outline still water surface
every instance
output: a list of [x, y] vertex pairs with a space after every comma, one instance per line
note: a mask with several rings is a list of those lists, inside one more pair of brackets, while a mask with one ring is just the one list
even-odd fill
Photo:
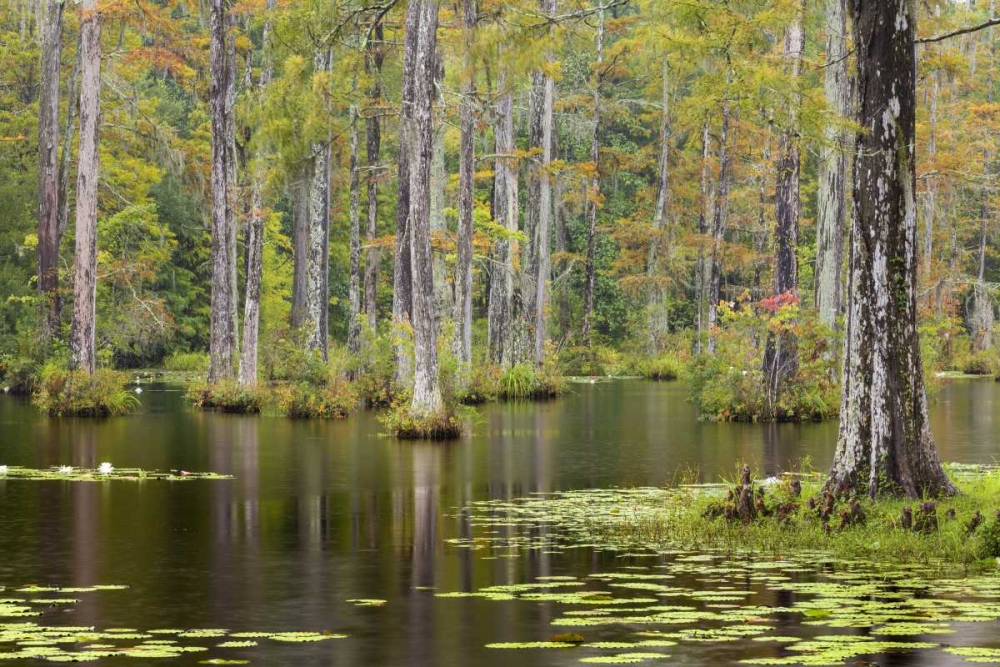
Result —
[[[556, 575], [579, 575], [623, 567], [624, 560], [584, 549], [497, 559], [448, 545], [446, 539], [469, 536], [471, 528], [459, 509], [476, 500], [515, 498], [529, 493], [600, 487], [664, 485], [695, 474], [705, 482], [733, 475], [736, 461], [747, 461], [769, 475], [810, 460], [818, 469], [827, 467], [835, 447], [836, 424], [751, 425], [699, 423], [681, 385], [624, 381], [575, 386], [570, 396], [551, 403], [485, 407], [470, 439], [454, 443], [402, 443], [382, 436], [371, 412], [338, 423], [200, 413], [186, 408], [182, 392], [169, 386], [146, 385], [142, 415], [103, 421], [45, 419], [16, 398], [0, 398], [0, 463], [40, 468], [62, 464], [92, 468], [107, 460], [118, 467], [212, 471], [234, 475], [232, 481], [71, 483], [0, 480], [0, 585], [45, 584], [67, 586], [127, 583], [129, 590], [84, 596], [71, 611], [49, 613], [43, 623], [138, 628], [227, 628], [235, 631], [325, 630], [350, 634], [347, 640], [230, 650], [225, 657], [244, 657], [256, 664], [341, 665], [579, 665], [564, 651], [503, 651], [483, 647], [493, 641], [542, 641], [557, 631], [547, 624], [558, 611], [553, 604], [434, 598], [433, 591], [462, 591]], [[946, 386], [931, 403], [933, 430], [945, 461], [993, 462], [1000, 451], [995, 426], [1000, 417], [1000, 383], [961, 381]], [[739, 646], [687, 646], [670, 649], [672, 664], [732, 664], [742, 656]], [[886, 657], [879, 665], [960, 664], [937, 653]], [[996, 633], [997, 623], [961, 631], [972, 642]], [[353, 598], [385, 599], [383, 608], [359, 608], [346, 602]], [[168, 664], [195, 664], [206, 655], [191, 655]], [[611, 629], [588, 635], [588, 639], [615, 636]]]

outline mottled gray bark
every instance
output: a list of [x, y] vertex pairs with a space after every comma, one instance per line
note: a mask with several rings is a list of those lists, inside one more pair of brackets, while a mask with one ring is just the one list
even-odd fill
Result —
[[[348, 348], [350, 352], [356, 353], [360, 350], [361, 316], [361, 246], [360, 193], [358, 112], [356, 105], [352, 103], [350, 108], [349, 131], [349, 169], [350, 173], [349, 196], [349, 297]], [[356, 95], [357, 87], [355, 80], [351, 90]]]
[[236, 60], [235, 37], [232, 33], [233, 23], [232, 15], [227, 12], [226, 25], [225, 67], [227, 68], [224, 107], [224, 114], [226, 149], [226, 158], [225, 162], [227, 186], [226, 213], [227, 219], [227, 237], [230, 275], [228, 284], [230, 291], [228, 303], [229, 319], [228, 333], [230, 338], [229, 346], [234, 356], [239, 354], [238, 291], [238, 238], [239, 222], [236, 212], [239, 195], [238, 171], [236, 141]]
[[858, 62], [858, 131], [854, 161], [854, 187], [843, 389], [839, 439], [828, 483], [832, 489], [865, 491], [871, 496], [891, 494], [915, 497], [956, 493], [956, 489], [943, 470], [930, 429], [917, 328], [917, 234], [915, 188], [915, 106], [916, 70], [914, 42], [916, 16], [910, 0], [849, 0]]
[[[498, 239], [494, 244], [490, 265], [490, 284], [488, 308], [488, 335], [489, 355], [491, 362], [507, 367], [516, 363], [514, 320], [514, 281], [515, 273], [514, 258], [518, 255], [517, 241]], [[507, 76], [503, 73], [498, 80], [500, 95], [495, 108], [494, 136], [495, 140], [494, 219], [511, 234], [518, 232], [518, 175], [514, 156], [513, 95], [509, 90]]]
[[[210, 13], [209, 94], [211, 129], [211, 197], [212, 273], [210, 327], [210, 354], [209, 383], [233, 377], [232, 323], [230, 301], [232, 294], [230, 282], [232, 278], [231, 264], [236, 260], [231, 256], [230, 233], [231, 219], [228, 213], [228, 153], [226, 109], [227, 80], [233, 70], [227, 65], [226, 44], [227, 16], [225, 0], [211, 0]], [[81, 141], [83, 119], [81, 103]]]
[[653, 220], [654, 235], [651, 240], [647, 264], [647, 274], [651, 282], [647, 301], [649, 336], [648, 350], [652, 356], [659, 352], [659, 342], [667, 332], [669, 325], [669, 307], [666, 290], [657, 284], [661, 268], [660, 262], [665, 252], [669, 252], [669, 239], [665, 237], [670, 196], [669, 179], [669, 160], [671, 129], [669, 110], [669, 69], [667, 57], [664, 53], [661, 65], [661, 113], [659, 135], [659, 152], [657, 176], [657, 194]]
[[64, 0], [44, 0], [39, 9], [41, 18], [40, 24], [42, 36], [39, 78], [38, 136], [39, 156], [39, 171], [37, 243], [38, 288], [42, 303], [42, 335], [46, 341], [58, 330], [60, 307], [58, 288], [59, 250], [60, 235], [59, 224], [59, 100], [60, 66], [64, 4]]
[[459, 190], [458, 221], [455, 278], [455, 343], [456, 355], [460, 362], [471, 363], [471, 329], [472, 325], [473, 255], [474, 176], [475, 168], [474, 142], [476, 118], [474, 97], [476, 92], [472, 53], [472, 42], [477, 16], [474, 0], [462, 0], [464, 50], [463, 54], [465, 78], [463, 83], [460, 107]]
[[[320, 354], [325, 361], [328, 355], [329, 263], [331, 137], [329, 132], [312, 143], [312, 162], [308, 200], [308, 243], [306, 273], [305, 317], [306, 343], [309, 350]], [[314, 69], [320, 76], [331, 68], [332, 50], [324, 46], [318, 48], [314, 56]]]
[[[413, 357], [401, 333], [411, 325], [413, 296], [411, 258], [410, 195], [410, 152], [402, 142], [398, 159], [396, 208], [395, 215], [396, 229], [393, 283], [393, 306], [394, 349], [396, 365], [394, 379], [397, 386], [404, 387], [409, 384], [413, 371]], [[415, 57], [420, 23], [420, 11], [415, 1], [409, 1], [404, 32], [404, 64], [402, 78], [402, 90], [400, 131], [402, 135], [403, 118], [413, 107], [416, 102], [414, 66], [406, 62], [406, 57]]]
[[[699, 243], [697, 251], [695, 271], [696, 313], [696, 328], [697, 334], [696, 351], [700, 353], [708, 328], [708, 291], [710, 280], [710, 266], [703, 243]], [[699, 192], [700, 204], [699, 209], [698, 232], [701, 238], [705, 239], [709, 232], [709, 220], [713, 218], [712, 209], [714, 202], [714, 192], [710, 192], [710, 143], [711, 137], [708, 119], [703, 122], [701, 137], [702, 147]]]
[[841, 120], [850, 114], [850, 85], [848, 79], [848, 65], [846, 0], [825, 0], [826, 60], [824, 71], [824, 91], [828, 109], [838, 115], [836, 122], [828, 123], [824, 132], [824, 143], [820, 149], [819, 178], [817, 200], [817, 249], [815, 275], [815, 305], [821, 322], [832, 328], [836, 327], [843, 303], [843, 260], [846, 212], [847, 147], [849, 139], [846, 132], [840, 127]]
[[304, 168], [297, 174], [292, 186], [292, 237], [293, 259], [293, 277], [291, 319], [292, 328], [296, 329], [302, 326], [305, 320], [306, 312], [307, 274], [309, 239], [309, 170]]
[[605, 25], [604, 10], [599, 8], [596, 40], [597, 50], [593, 96], [593, 130], [591, 146], [591, 161], [594, 168], [587, 199], [587, 244], [581, 337], [585, 346], [592, 345], [592, 334], [596, 284], [596, 248], [597, 242], [596, 225], [600, 194], [600, 149], [599, 136], [601, 120], [601, 88], [603, 73], [604, 39]]
[[413, 85], [413, 104], [404, 105], [401, 123], [404, 149], [408, 152], [410, 169], [409, 212], [411, 234], [412, 310], [414, 337], [414, 386], [411, 412], [415, 417], [423, 418], [439, 413], [443, 407], [438, 374], [432, 257], [430, 238], [430, 176], [433, 147], [433, 127], [434, 71], [436, 63], [438, 4], [436, 0], [409, 0], [408, 12], [419, 15], [415, 21], [407, 20], [407, 28], [416, 22], [417, 32], [414, 39], [407, 38], [403, 67], [410, 72]]
[[96, 0], [83, 0], [80, 28], [81, 67], [80, 134], [77, 186], [75, 249], [74, 303], [70, 339], [70, 368], [83, 370], [93, 375], [96, 365], [95, 342], [97, 265], [97, 221], [99, 166], [100, 83], [100, 36], [101, 28]]
[[[260, 303], [263, 268], [264, 222], [265, 213], [263, 199], [265, 171], [261, 156], [259, 155], [253, 178], [251, 197], [251, 208], [246, 230], [246, 244], [247, 248], [244, 320], [240, 361], [237, 381], [244, 386], [254, 386], [258, 381], [258, 351], [260, 320]], [[268, 15], [263, 26], [261, 42], [262, 66], [257, 92], [262, 97], [273, 73], [273, 61], [270, 51], [271, 22], [270, 15], [276, 4], [276, 0], [267, 0], [266, 9]]]
[[[788, 107], [788, 125], [784, 128], [779, 141], [779, 157], [776, 168], [775, 211], [775, 255], [773, 271], [773, 297], [798, 292], [797, 248], [800, 206], [800, 158], [798, 140], [798, 106], [800, 101], [794, 89]], [[779, 334], [769, 333], [765, 347], [764, 366], [766, 397], [773, 411], [782, 386], [798, 371], [797, 339], [789, 331]], [[802, 15], [804, 8], [801, 4], [795, 19], [786, 31], [785, 55], [793, 88], [797, 90], [803, 43]]]
[[727, 75], [727, 84], [722, 103], [719, 155], [719, 174], [715, 197], [712, 231], [712, 242], [708, 269], [707, 310], [707, 329], [708, 333], [707, 352], [713, 354], [716, 349], [716, 340], [714, 330], [717, 324], [717, 313], [720, 296], [724, 236], [727, 222], [730, 173], [731, 169], [729, 150], [729, 141], [731, 114], [731, 107], [729, 97], [729, 87], [731, 71]]
[[367, 195], [366, 248], [364, 285], [365, 293], [365, 310], [369, 327], [374, 331], [377, 325], [377, 284], [381, 254], [375, 243], [377, 236], [378, 206], [378, 179], [381, 172], [380, 160], [381, 134], [380, 104], [382, 95], [382, 66], [384, 59], [384, 51], [383, 46], [384, 32], [383, 24], [380, 20], [374, 27], [366, 49], [366, 68], [373, 81], [369, 94], [372, 111], [366, 120]]
[[[443, 53], [436, 53], [432, 91], [440, 110], [440, 117], [435, 123], [432, 144], [432, 156], [430, 176], [430, 210], [431, 232], [433, 237], [442, 241], [447, 237], [448, 228], [444, 213], [446, 202], [445, 194], [447, 175], [445, 165], [445, 154], [444, 137], [446, 126], [444, 119], [445, 112], [444, 83], [444, 64]], [[435, 313], [445, 317], [453, 311], [453, 295], [448, 279], [448, 268], [445, 253], [440, 250], [432, 253], [432, 260], [434, 281]]]

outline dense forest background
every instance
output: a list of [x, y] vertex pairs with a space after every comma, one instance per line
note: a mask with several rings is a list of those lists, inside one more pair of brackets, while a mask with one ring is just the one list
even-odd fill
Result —
[[[430, 211], [438, 326], [462, 329], [462, 151], [473, 150], [470, 354], [501, 363], [555, 355], [568, 373], [625, 372], [628, 359], [718, 353], [718, 369], [767, 368], [777, 339], [792, 334], [800, 347], [793, 372], [827, 374], [838, 364], [837, 329], [843, 313], [853, 125], [852, 52], [842, 0], [608, 1], [603, 5], [576, 0], [454, 1], [441, 3], [433, 85], [434, 134], [430, 172]], [[405, 16], [404, 3], [339, 0], [239, 0], [228, 4], [226, 38], [231, 78], [233, 172], [230, 200], [237, 231], [238, 322], [243, 323], [251, 220], [258, 217], [263, 231], [260, 312], [260, 354], [283, 348], [316, 300], [335, 346], [372, 345], [367, 328], [392, 328]], [[209, 349], [211, 290], [211, 127], [208, 3], [182, 0], [101, 0], [96, 350], [99, 366], [146, 367]], [[936, 370], [997, 371], [992, 335], [999, 267], [995, 248], [1000, 114], [997, 98], [997, 47], [992, 28], [927, 42], [995, 15], [992, 2], [928, 0], [918, 3], [917, 157], [919, 302], [925, 364]], [[72, 297], [81, 69], [79, 4], [9, 0], [0, 6], [0, 351], [6, 363], [66, 353]], [[62, 307], [46, 337], [46, 295], [39, 290], [40, 136], [57, 150], [58, 300]], [[59, 5], [58, 127], [39, 127], [46, 32]], [[307, 276], [310, 225], [328, 225], [325, 290]], [[551, 145], [543, 148], [545, 105], [551, 104]], [[471, 128], [471, 146], [463, 146], [463, 128]]]

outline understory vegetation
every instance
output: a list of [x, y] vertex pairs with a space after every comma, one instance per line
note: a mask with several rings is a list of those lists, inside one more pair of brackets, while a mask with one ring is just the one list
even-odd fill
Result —
[[53, 417], [103, 417], [123, 415], [137, 410], [139, 406], [138, 397], [127, 387], [128, 375], [124, 372], [100, 368], [93, 375], [81, 370], [67, 370], [54, 364], [44, 367], [38, 379], [33, 400], [41, 411]]

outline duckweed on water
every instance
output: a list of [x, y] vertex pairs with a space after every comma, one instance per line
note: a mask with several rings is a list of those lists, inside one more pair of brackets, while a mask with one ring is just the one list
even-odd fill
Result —
[[116, 468], [109, 466], [93, 469], [64, 466], [56, 466], [45, 469], [36, 469], [13, 466], [0, 466], [6, 471], [0, 474], [0, 479], [43, 481], [93, 482], [108, 481], [182, 481], [205, 480], [230, 480], [233, 476], [210, 472], [192, 472], [181, 470], [159, 471], [150, 471], [137, 468]]
[[[267, 639], [279, 642], [316, 642], [347, 638], [342, 634], [307, 631], [268, 632], [233, 632], [220, 628], [178, 629], [164, 628], [145, 631], [134, 628], [109, 628], [102, 630], [87, 626], [50, 626], [20, 619], [42, 617], [52, 608], [76, 604], [77, 599], [32, 596], [73, 593], [81, 594], [123, 590], [127, 586], [103, 585], [84, 587], [63, 587], [27, 585], [10, 590], [10, 597], [0, 597], [0, 661], [15, 659], [31, 659], [52, 662], [90, 662], [110, 658], [135, 658], [141, 661], [176, 658], [188, 653], [201, 653], [210, 651], [208, 646], [188, 645], [185, 641], [211, 639], [216, 640], [215, 649], [251, 649], [258, 646], [256, 639]], [[198, 664], [247, 664], [249, 660], [213, 658], [203, 660]], [[0, 586], [0, 595], [6, 595], [6, 589]]]

